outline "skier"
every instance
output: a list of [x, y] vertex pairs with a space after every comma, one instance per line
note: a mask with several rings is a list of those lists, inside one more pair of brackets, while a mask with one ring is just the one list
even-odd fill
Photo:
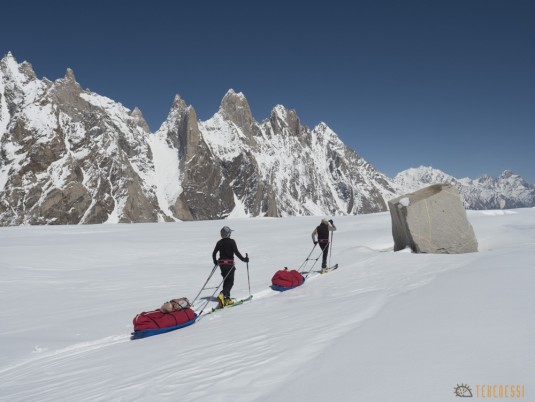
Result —
[[[322, 220], [320, 225], [315, 228], [312, 234], [312, 240], [315, 245], [319, 243], [320, 246], [323, 251], [322, 266], [322, 271], [327, 268], [327, 259], [329, 247], [329, 232], [338, 230], [337, 229], [332, 220], [328, 220], [325, 218]], [[317, 234], [317, 240], [315, 239]]]
[[[235, 269], [234, 262], [234, 254], [244, 262], [249, 262], [249, 257], [243, 257], [238, 250], [235, 240], [231, 239], [230, 236], [232, 231], [228, 226], [224, 226], [220, 232], [222, 239], [218, 241], [212, 254], [214, 265], [219, 265], [224, 282], [222, 292], [219, 294], [218, 299], [219, 307], [222, 307], [234, 304], [234, 302], [230, 297], [230, 291], [233, 286]], [[217, 252], [219, 252], [219, 258], [217, 261], [216, 256]]]

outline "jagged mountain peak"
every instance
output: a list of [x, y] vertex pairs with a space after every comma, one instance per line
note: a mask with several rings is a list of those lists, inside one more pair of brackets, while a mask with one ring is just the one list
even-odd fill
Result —
[[179, 98], [175, 98], [175, 102], [174, 102], [169, 115], [167, 119], [168, 122], [177, 123], [177, 121], [181, 121], [188, 120], [192, 123], [197, 124], [198, 122], [196, 111], [192, 105], [188, 105], [185, 101]]
[[14, 56], [11, 51], [8, 51], [0, 61], [1, 63], [6, 64], [11, 63], [19, 65], [18, 64], [16, 59]]
[[0, 99], [4, 100], [2, 108], [7, 108], [7, 110], [0, 113], [13, 116], [18, 107], [31, 104], [43, 94], [50, 85], [49, 83], [38, 80], [30, 63], [25, 61], [19, 64], [10, 52], [0, 60]]
[[144, 119], [143, 115], [140, 109], [136, 106], [130, 113], [131, 116], [135, 118], [140, 118]]
[[535, 202], [535, 186], [528, 184], [519, 176], [509, 171], [505, 171], [496, 179], [487, 174], [475, 179], [465, 178], [457, 179], [437, 169], [421, 166], [417, 168], [411, 168], [397, 174], [393, 180], [397, 192], [401, 194], [412, 192], [432, 184], [447, 183], [455, 185], [460, 193], [466, 208], [471, 209], [500, 209], [533, 206]]
[[504, 170], [500, 175], [497, 181], [501, 181], [503, 183], [508, 183], [511, 185], [516, 185], [528, 187], [535, 188], [535, 186], [532, 185], [526, 182], [523, 177], [514, 173], [512, 170]]
[[84, 92], [82, 88], [76, 80], [75, 76], [72, 70], [68, 68], [64, 77], [53, 82], [53, 93], [58, 103], [65, 109], [70, 109], [73, 107], [82, 107], [81, 105], [85, 103], [85, 100], [81, 99], [80, 95]]
[[240, 92], [236, 93], [233, 89], [229, 89], [221, 101], [219, 113], [225, 118], [231, 121], [244, 131], [249, 132], [251, 125], [256, 122], [253, 117], [247, 100], [243, 93]]
[[31, 64], [25, 61], [24, 62], [20, 64], [20, 71], [25, 75], [31, 80], [36, 80], [37, 78], [36, 74], [35, 73]]
[[[20, 168], [18, 156], [12, 153], [3, 171], [13, 173], [6, 183], [10, 190], [4, 194], [8, 201], [0, 200], [0, 219], [9, 224], [20, 222], [43, 223], [94, 223], [108, 221], [132, 221], [137, 214], [138, 221], [173, 218], [184, 219], [211, 219], [243, 214], [277, 216], [339, 212], [344, 213], [385, 210], [383, 199], [370, 190], [368, 203], [356, 200], [356, 175], [350, 173], [359, 169], [353, 159], [345, 160], [340, 153], [333, 162], [326, 146], [312, 148], [303, 134], [297, 139], [287, 134], [299, 134], [301, 127], [296, 112], [277, 106], [275, 116], [280, 131], [266, 123], [263, 127], [254, 121], [245, 96], [230, 89], [223, 99], [220, 111], [211, 122], [199, 125], [193, 108], [176, 95], [168, 118], [157, 135], [142, 135], [136, 120], [142, 120], [138, 109], [131, 112], [110, 99], [81, 91], [72, 72], [52, 84], [52, 90], [47, 92], [39, 110], [46, 125], [39, 126], [39, 135], [47, 140], [46, 147], [28, 142], [35, 133], [30, 127], [23, 133], [13, 132], [6, 135], [18, 138], [22, 147], [32, 148], [28, 163]], [[30, 117], [36, 107], [28, 102], [17, 102], [6, 116], [20, 116], [27, 110]], [[20, 190], [18, 186], [23, 180], [36, 185]], [[39, 199], [43, 186], [47, 189], [47, 196]], [[24, 100], [25, 87], [20, 88], [20, 98]], [[16, 211], [27, 211], [19, 217]]]
[[236, 92], [234, 89], [230, 88], [227, 92], [223, 98], [223, 100], [228, 99], [230, 99], [243, 100], [247, 102], [245, 95], [241, 92]]
[[332, 131], [328, 125], [324, 122], [320, 122], [314, 127], [314, 131], [321, 132], [325, 132]]
[[133, 111], [130, 114], [133, 118], [136, 124], [143, 129], [146, 133], [150, 133], [150, 129], [141, 111], [138, 107], [135, 107]]
[[440, 170], [429, 166], [424, 166], [422, 165], [416, 168], [409, 168], [399, 173], [394, 177], [394, 181], [398, 184], [399, 189], [408, 188], [411, 192], [427, 185], [439, 183], [453, 183], [456, 179]]
[[419, 167], [413, 168], [409, 168], [399, 173], [398, 175], [414, 175], [421, 176], [439, 174], [445, 174], [444, 172], [431, 166], [426, 166], [420, 165]]
[[506, 170], [501, 173], [500, 178], [506, 179], [510, 178], [514, 176], [518, 177], [518, 175], [514, 174], [514, 172], [510, 170]]
[[[296, 112], [281, 105], [275, 106], [269, 118], [258, 124], [254, 119], [245, 96], [230, 89], [222, 100], [220, 110], [207, 122], [199, 122], [194, 109], [177, 94], [167, 118], [155, 135], [147, 135], [148, 127], [139, 109], [130, 110], [109, 98], [81, 89], [70, 68], [64, 77], [53, 82], [31, 78], [30, 63], [18, 64], [10, 54], [0, 61], [0, 194], [0, 225], [35, 224], [65, 224], [115, 222], [151, 222], [164, 220], [217, 219], [228, 217], [353, 214], [386, 211], [386, 200], [409, 191], [405, 185], [396, 193], [392, 181], [343, 144], [335, 132], [322, 122], [312, 130], [301, 124]], [[467, 207], [474, 209], [533, 206], [535, 198], [535, 186], [523, 186], [514, 174], [505, 172], [501, 180], [457, 181], [463, 188]], [[420, 167], [412, 172], [413, 183], [421, 189], [432, 179], [443, 181], [447, 175], [430, 167]]]
[[232, 89], [229, 89], [223, 98], [220, 105], [220, 109], [227, 111], [233, 111], [237, 108], [241, 108], [251, 111], [247, 100], [245, 96], [242, 92], [236, 92]]
[[404, 180], [406, 181], [410, 179], [415, 182], [417, 181], [421, 183], [434, 183], [439, 181], [452, 183], [456, 181], [485, 183], [486, 182], [509, 181], [523, 181], [523, 178], [510, 170], [503, 171], [497, 179], [488, 174], [484, 174], [475, 180], [467, 177], [460, 179], [458, 179], [446, 173], [439, 169], [434, 168], [430, 166], [422, 166], [422, 165], [416, 168], [409, 168], [397, 174], [394, 179], [396, 181]]
[[65, 88], [67, 87], [78, 92], [82, 92], [82, 88], [77, 81], [74, 73], [72, 69], [71, 68], [67, 68], [64, 77], [56, 80], [55, 79], [54, 84], [55, 86], [61, 88]]
[[278, 104], [272, 109], [271, 114], [271, 116], [281, 118], [279, 119], [286, 120], [287, 117], [289, 112], [291, 112], [291, 110], [287, 109], [284, 105]]
[[26, 83], [29, 81], [34, 81], [36, 77], [35, 73], [31, 64], [25, 61], [19, 64], [16, 59], [10, 51], [0, 60], [0, 71], [2, 72], [19, 84]]
[[171, 109], [174, 110], [183, 110], [187, 109], [187, 103], [182, 98], [179, 94], [176, 94], [173, 101]]
[[73, 82], [76, 82], [76, 78], [74, 73], [72, 69], [71, 68], [67, 68], [66, 73], [64, 77], [65, 80]]
[[298, 136], [301, 131], [301, 123], [299, 117], [294, 109], [288, 109], [282, 105], [278, 104], [273, 108], [269, 119], [272, 126], [275, 131], [281, 133], [287, 131], [291, 135]]
[[182, 124], [186, 115], [192, 115], [196, 120], [196, 115], [195, 111], [192, 106], [188, 105], [182, 97], [177, 93], [174, 98], [168, 115], [166, 119], [157, 131], [157, 133], [167, 132], [172, 131], [176, 131], [178, 125]]
[[312, 131], [315, 133], [327, 138], [331, 138], [335, 140], [341, 141], [336, 133], [324, 122], [321, 122], [316, 125]]

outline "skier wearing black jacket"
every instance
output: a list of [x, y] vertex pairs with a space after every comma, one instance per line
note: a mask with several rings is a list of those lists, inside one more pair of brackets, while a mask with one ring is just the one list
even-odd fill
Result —
[[[235, 269], [234, 262], [234, 254], [241, 260], [244, 262], [249, 262], [249, 258], [242, 256], [237, 247], [235, 240], [231, 239], [230, 236], [232, 231], [228, 226], [224, 226], [220, 232], [222, 239], [218, 241], [212, 254], [214, 265], [219, 265], [221, 270], [221, 274], [224, 279], [223, 288], [218, 297], [219, 307], [230, 305], [235, 303], [230, 297], [230, 291], [233, 286]], [[219, 252], [219, 259], [216, 259], [217, 252]]]
[[[329, 232], [338, 230], [337, 229], [332, 220], [328, 220], [325, 218], [322, 220], [320, 225], [315, 228], [312, 234], [312, 240], [315, 244], [319, 244], [323, 251], [322, 266], [322, 270], [327, 268], [327, 259], [329, 248]], [[317, 240], [315, 239], [317, 235]]]

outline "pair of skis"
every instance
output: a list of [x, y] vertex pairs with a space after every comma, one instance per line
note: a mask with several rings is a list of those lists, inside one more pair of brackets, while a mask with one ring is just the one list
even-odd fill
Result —
[[[253, 297], [250, 286], [249, 268], [248, 257], [248, 253], [246, 253], [247, 261], [247, 275], [249, 291], [249, 296], [243, 299], [237, 300], [231, 305], [221, 307], [217, 306], [212, 308], [205, 313], [204, 310], [210, 301], [210, 298], [203, 306], [198, 314], [199, 318], [201, 317], [229, 307], [232, 307], [243, 304], [245, 302], [250, 301]], [[191, 304], [192, 306], [200, 295], [202, 291], [206, 289], [206, 286], [218, 266], [217, 264], [214, 264], [214, 267], [208, 278], [203, 286]], [[232, 271], [231, 269], [216, 288], [212, 294], [211, 298], [213, 298], [228, 276]]]
[[246, 302], [252, 300], [253, 296], [254, 295], [250, 295], [247, 297], [242, 299], [236, 300], [233, 304], [220, 307], [219, 306], [213, 307], [208, 311], [201, 315], [206, 315], [211, 314], [215, 312], [229, 308], [230, 308], [241, 305]]
[[334, 264], [336, 265], [330, 267], [321, 269], [319, 272], [319, 273], [324, 274], [326, 274], [334, 270], [338, 269], [339, 265], [338, 264]]
[[316, 272], [321, 274], [325, 274], [334, 270], [338, 269], [338, 264], [331, 265], [332, 248], [334, 235], [334, 232], [331, 232], [329, 244], [330, 244], [329, 253], [329, 267], [320, 269], [319, 271], [313, 271], [314, 267], [318, 261], [322, 256], [324, 249], [320, 245], [321, 251], [317, 258], [311, 258], [311, 254], [312, 255], [318, 243], [315, 241], [312, 249], [309, 254], [301, 265], [298, 269], [298, 273], [299, 272], [303, 274], [307, 265], [309, 261], [313, 261], [313, 263], [304, 276], [305, 280], [311, 272]]

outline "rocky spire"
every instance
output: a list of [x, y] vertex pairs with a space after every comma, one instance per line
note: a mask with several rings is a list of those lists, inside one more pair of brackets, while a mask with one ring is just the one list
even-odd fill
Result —
[[183, 111], [186, 110], [187, 106], [186, 102], [183, 100], [179, 94], [176, 94], [171, 108], [172, 111], [175, 110]]
[[[192, 125], [196, 126], [197, 123], [195, 110], [182, 99], [179, 94], [176, 94], [167, 118], [158, 131], [165, 134], [167, 137], [167, 141], [175, 148], [179, 150], [179, 154], [181, 157], [185, 155], [188, 139], [188, 134]], [[199, 129], [194, 126], [195, 131]]]
[[67, 68], [66, 73], [64, 77], [65, 80], [72, 82], [76, 82], [76, 79], [73, 71], [71, 68]]
[[251, 112], [250, 107], [245, 97], [242, 92], [237, 93], [232, 89], [230, 89], [221, 101], [220, 109], [220, 113], [222, 113], [225, 118], [231, 121], [239, 127], [247, 136], [251, 135], [252, 126], [255, 122]]
[[298, 136], [301, 130], [300, 120], [296, 113], [294, 109], [287, 109], [282, 105], [278, 105], [273, 108], [270, 117], [270, 121], [273, 128], [275, 132], [280, 133], [285, 129], [287, 129], [290, 135]]
[[87, 102], [80, 97], [80, 95], [83, 91], [81, 87], [77, 82], [74, 74], [72, 70], [68, 68], [64, 77], [64, 78], [56, 80], [53, 85], [53, 91], [52, 91], [55, 101], [65, 110], [67, 110], [74, 115], [77, 110], [83, 110], [88, 109]]
[[15, 58], [11, 52], [12, 51], [8, 51], [0, 61], [2, 64], [6, 64], [7, 65], [9, 63], [18, 64]]
[[9, 51], [0, 61], [0, 70], [12, 77], [17, 77], [15, 79], [24, 84], [37, 78], [31, 64], [25, 61], [20, 64], [18, 64], [13, 54]]
[[141, 111], [138, 107], [135, 107], [131, 114], [136, 124], [144, 130], [145, 132], [150, 133], [150, 129]]
[[35, 73], [31, 64], [25, 61], [20, 65], [20, 71], [30, 80], [36, 80], [37, 78]]
[[164, 138], [174, 148], [178, 150], [177, 154], [179, 165], [181, 193], [174, 204], [169, 207], [177, 218], [186, 220], [197, 219], [212, 219], [226, 217], [234, 208], [234, 198], [229, 182], [222, 174], [220, 166], [214, 159], [212, 154], [202, 136], [199, 126], [195, 109], [187, 104], [180, 96], [176, 94], [167, 120], [156, 134]]

